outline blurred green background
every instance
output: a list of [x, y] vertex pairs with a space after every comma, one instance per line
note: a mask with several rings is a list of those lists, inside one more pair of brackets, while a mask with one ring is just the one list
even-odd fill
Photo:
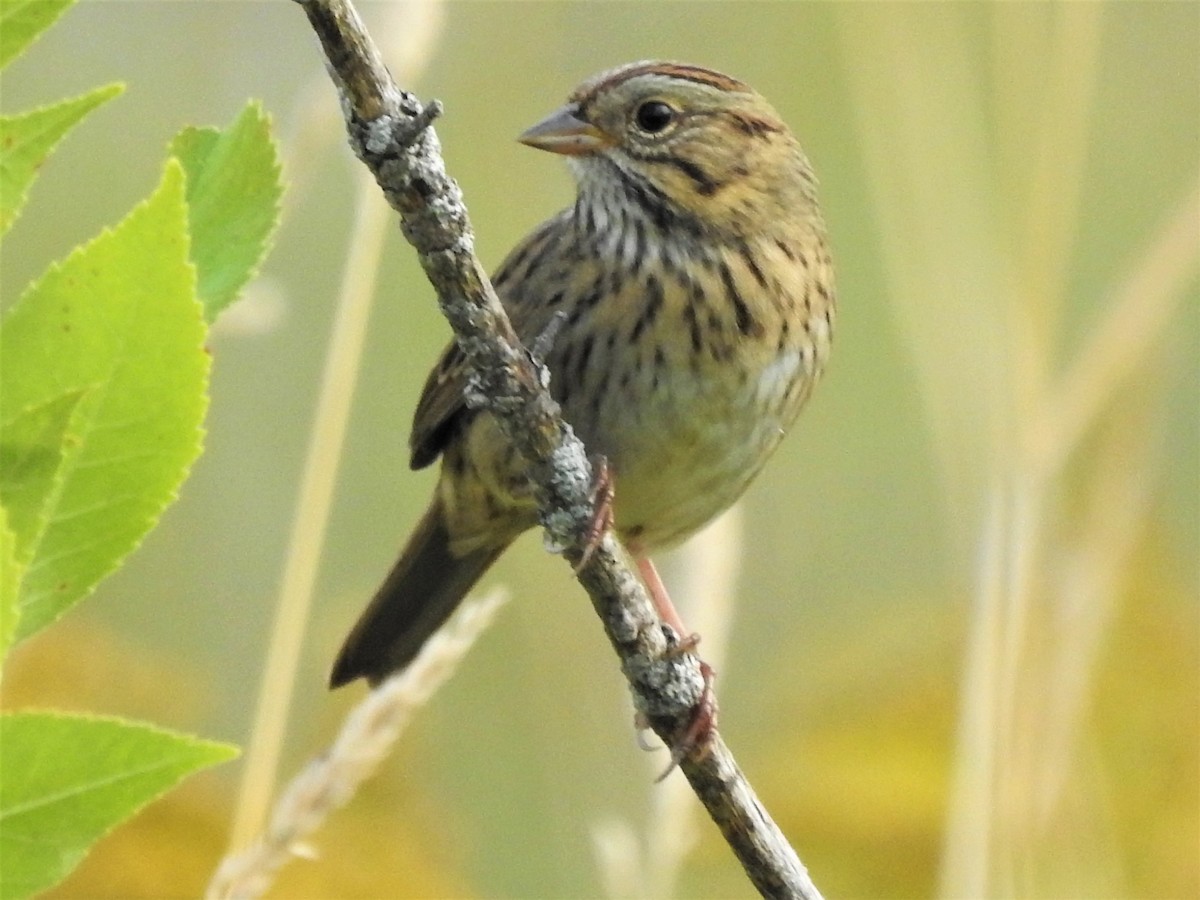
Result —
[[[832, 366], [807, 411], [746, 499], [741, 573], [719, 686], [722, 733], [826, 895], [848, 897], [956, 895], [1185, 897], [1200, 892], [1200, 653], [1200, 386], [1194, 207], [1200, 166], [1200, 7], [1194, 4], [457, 3], [446, 4], [428, 64], [411, 87], [447, 106], [438, 128], [449, 168], [465, 190], [484, 263], [492, 267], [527, 230], [573, 197], [564, 166], [513, 141], [589, 74], [634, 58], [679, 58], [735, 73], [769, 97], [802, 140], [818, 171], [838, 269], [840, 320]], [[167, 140], [184, 124], [227, 123], [248, 97], [260, 97], [278, 125], [290, 187], [277, 244], [246, 304], [218, 326], [207, 450], [161, 527], [97, 595], [11, 657], [4, 704], [90, 708], [246, 744], [352, 215], [356, 175], [316, 45], [301, 10], [289, 2], [90, 2], [83, 2], [3, 76], [3, 107], [11, 113], [119, 79], [129, 91], [82, 126], [50, 161], [5, 246], [0, 286], [6, 304], [49, 263], [123, 214], [155, 185]], [[419, 717], [380, 776], [318, 836], [319, 860], [293, 863], [274, 891], [278, 897], [593, 897], [605, 893], [592, 830], [614, 816], [642, 829], [655, 791], [613, 655], [569, 570], [530, 535], [488, 577], [516, 595], [449, 685]], [[434, 473], [407, 471], [407, 425], [424, 376], [449, 335], [411, 251], [390, 230], [282, 766], [285, 776], [322, 748], [361, 689], [328, 694], [323, 683], [334, 652], [429, 497]], [[196, 896], [224, 848], [241, 768], [237, 764], [198, 778], [101, 843], [57, 897]], [[706, 821], [673, 894], [702, 897], [748, 896], [749, 884]], [[386, 51], [402, 43], [403, 4], [363, 3], [365, 17]], [[1085, 408], [1057, 463], [1039, 454]]]

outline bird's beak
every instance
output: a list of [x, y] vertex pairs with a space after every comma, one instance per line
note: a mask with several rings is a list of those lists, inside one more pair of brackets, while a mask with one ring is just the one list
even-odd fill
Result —
[[611, 145], [612, 141], [599, 129], [579, 117], [577, 105], [567, 104], [521, 134], [517, 139], [522, 143], [535, 148], [566, 155], [574, 156], [590, 154]]

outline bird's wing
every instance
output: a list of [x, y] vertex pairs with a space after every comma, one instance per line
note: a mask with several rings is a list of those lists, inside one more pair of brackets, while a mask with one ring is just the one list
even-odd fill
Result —
[[467, 410], [463, 397], [466, 381], [465, 361], [456, 341], [451, 341], [428, 376], [416, 408], [410, 438], [410, 465], [414, 470], [426, 467], [440, 455], [453, 428]]
[[[543, 224], [513, 249], [492, 278], [493, 284], [518, 336], [526, 343], [537, 338], [549, 325], [556, 311], [554, 305], [540, 295], [553, 286], [554, 280], [531, 277], [532, 273], [551, 263], [551, 258], [556, 256], [555, 240], [563, 235], [562, 226], [570, 211], [564, 211]], [[454, 431], [472, 414], [464, 399], [469, 370], [464, 356], [456, 341], [451, 341], [428, 376], [415, 410], [410, 440], [410, 466], [419, 469], [429, 465], [441, 454]]]

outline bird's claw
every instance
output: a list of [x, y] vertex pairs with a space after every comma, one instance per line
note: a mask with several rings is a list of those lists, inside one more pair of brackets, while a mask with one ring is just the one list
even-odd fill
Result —
[[[680, 636], [671, 630], [671, 640], [663, 654], [664, 658], [673, 659], [694, 651], [701, 641], [701, 634], [694, 632], [686, 636]], [[701, 662], [702, 669], [709, 669], [706, 681], [711, 679], [712, 673], [706, 663]]]
[[613, 503], [615, 495], [615, 484], [605, 456], [599, 456], [594, 463], [594, 477], [589, 497], [593, 505], [592, 517], [585, 537], [582, 554], [574, 569], [576, 575], [585, 568], [606, 534], [613, 525]]
[[712, 739], [716, 732], [718, 711], [716, 697], [712, 687], [715, 676], [713, 668], [701, 660], [700, 667], [704, 683], [700, 698], [692, 709], [690, 718], [678, 736], [671, 741], [671, 760], [668, 766], [656, 779], [656, 783], [661, 782], [686, 759], [693, 758], [698, 762], [706, 758], [712, 748]]
[[[715, 671], [706, 663], [701, 661], [700, 666], [704, 684], [701, 696], [691, 711], [690, 718], [670, 744], [671, 758], [667, 768], [655, 779], [655, 783], [661, 782], [686, 759], [694, 757], [698, 761], [702, 761], [712, 750], [712, 739], [716, 732], [718, 707], [713, 686]], [[645, 714], [640, 712], [635, 717], [638, 747], [645, 751], [660, 749], [645, 742], [644, 733], [651, 726]]]

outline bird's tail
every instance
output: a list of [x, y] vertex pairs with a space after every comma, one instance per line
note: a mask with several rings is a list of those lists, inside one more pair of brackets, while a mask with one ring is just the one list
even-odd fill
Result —
[[416, 655], [427, 639], [445, 622], [467, 593], [507, 546], [506, 542], [497, 547], [488, 547], [459, 556], [452, 553], [441, 501], [435, 497], [396, 563], [344, 642], [330, 674], [330, 688], [336, 688], [364, 676], [373, 687], [393, 672], [404, 668]]

